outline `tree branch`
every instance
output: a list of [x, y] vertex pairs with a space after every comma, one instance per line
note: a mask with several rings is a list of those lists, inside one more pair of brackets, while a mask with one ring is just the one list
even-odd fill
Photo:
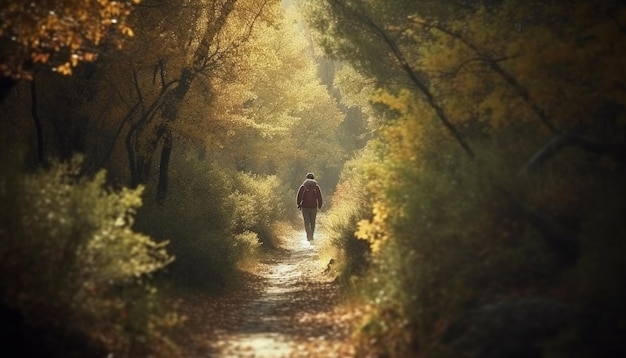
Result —
[[514, 76], [506, 71], [498, 64], [498, 60], [492, 58], [484, 53], [474, 44], [465, 38], [460, 34], [446, 28], [436, 23], [429, 23], [425, 26], [436, 29], [460, 41], [473, 51], [480, 57], [484, 59], [484, 61], [493, 71], [501, 76], [518, 94], [530, 107], [532, 111], [536, 114], [542, 123], [549, 129], [551, 133], [556, 134], [560, 132], [548, 116], [543, 110], [534, 100], [528, 92], [526, 88], [520, 84]]
[[[445, 76], [450, 76], [458, 74], [461, 70], [469, 64], [473, 62], [485, 62], [489, 60], [483, 57], [474, 57], [476, 58], [471, 58], [466, 60], [462, 62], [454, 69], [450, 71], [441, 71], [442, 75]], [[512, 57], [502, 57], [500, 58], [490, 60], [492, 61], [499, 62], [511, 59]]]
[[564, 132], [555, 137], [543, 147], [535, 154], [524, 168], [526, 172], [535, 172], [541, 168], [544, 164], [561, 150], [568, 146], [572, 146], [579, 147], [589, 152], [600, 155], [607, 155], [624, 162], [626, 158], [626, 143], [606, 143], [594, 142], [584, 138], [581, 136], [564, 130]]
[[354, 10], [350, 9], [344, 4], [337, 0], [332, 0], [336, 6], [340, 6], [345, 11], [351, 13], [356, 17], [364, 20], [366, 25], [386, 43], [403, 70], [406, 73], [413, 84], [425, 97], [427, 102], [435, 111], [438, 118], [453, 137], [458, 142], [469, 157], [474, 159], [474, 152], [448, 118], [442, 106], [438, 103], [430, 89], [419, 79], [416, 73], [406, 59], [403, 53], [392, 38], [376, 23], [368, 16], [364, 14], [356, 14]]

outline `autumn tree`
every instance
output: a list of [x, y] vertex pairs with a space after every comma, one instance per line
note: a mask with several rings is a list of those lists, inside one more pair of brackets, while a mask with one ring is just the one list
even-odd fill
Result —
[[252, 81], [240, 83], [245, 87], [241, 104], [232, 111], [233, 121], [246, 124], [234, 139], [237, 144], [232, 147], [244, 150], [234, 150], [234, 162], [239, 163], [239, 169], [271, 174], [276, 173], [289, 182], [301, 179], [303, 173], [314, 170], [321, 175], [326, 171], [331, 174], [343, 160], [344, 154], [336, 141], [336, 131], [343, 118], [335, 102], [317, 76], [317, 66], [312, 57], [310, 48], [305, 36], [299, 28], [295, 13], [289, 13], [278, 29], [268, 28], [250, 50], [253, 69]]
[[[608, 247], [624, 238], [619, 213], [625, 195], [619, 184], [624, 174], [624, 107], [622, 62], [625, 10], [620, 1], [603, 1], [595, 5], [584, 1], [564, 3], [535, 1], [413, 2], [334, 1], [308, 3], [316, 11], [310, 19], [329, 55], [353, 65], [356, 71], [376, 82], [378, 89], [371, 98], [382, 120], [375, 122], [376, 138], [368, 143], [369, 157], [360, 161], [375, 195], [372, 212], [360, 222], [355, 234], [368, 242], [373, 253], [372, 282], [384, 282], [369, 297], [379, 305], [368, 333], [387, 343], [367, 349], [392, 356], [451, 354], [480, 356], [489, 349], [506, 350], [499, 342], [478, 339], [470, 333], [487, 329], [480, 313], [486, 303], [505, 301], [523, 305], [531, 297], [540, 297], [546, 323], [558, 329], [583, 330], [568, 343], [545, 332], [535, 342], [553, 342], [556, 353], [565, 356], [582, 346], [595, 352], [624, 350], [616, 340], [600, 338], [610, 331], [621, 331], [623, 290], [600, 293], [601, 281], [616, 282], [608, 272], [623, 271], [623, 266]], [[581, 328], [556, 324], [555, 309], [568, 310], [562, 300], [571, 301], [591, 316], [603, 333], [589, 332]], [[575, 271], [578, 278], [589, 280], [584, 294], [560, 276]], [[465, 150], [474, 153], [474, 160], [468, 160], [448, 144], [451, 135]], [[615, 320], [597, 314], [593, 302], [614, 313]], [[478, 315], [476, 320], [462, 320], [469, 308]], [[546, 288], [556, 285], [563, 289], [557, 297]], [[610, 348], [588, 341], [591, 336], [604, 341]], [[503, 316], [517, 309], [504, 305]], [[381, 62], [392, 69], [386, 77]], [[624, 253], [624, 245], [617, 245], [615, 250]], [[534, 257], [532, 266], [525, 258]]]
[[324, 2], [308, 2], [305, 9], [309, 14], [310, 22], [319, 35], [318, 41], [331, 57], [348, 61], [369, 76], [378, 80], [380, 85], [406, 84], [422, 95], [429, 104], [437, 118], [469, 156], [473, 156], [473, 152], [466, 140], [454, 125], [428, 82], [411, 62], [411, 42], [402, 30], [402, 22], [407, 21], [406, 13], [421, 11], [443, 12], [455, 6], [448, 5], [434, 6], [428, 3], [401, 1], [378, 3], [369, 1], [347, 2], [335, 0]]
[[0, 5], [0, 76], [2, 77], [0, 97], [0, 102], [4, 100], [15, 81], [21, 79], [31, 80], [36, 67], [42, 65], [62, 74], [71, 74], [73, 68], [82, 62], [93, 62], [101, 51], [100, 45], [107, 41], [112, 46], [120, 46], [121, 36], [133, 36], [133, 31], [126, 22], [134, 6], [141, 1], [135, 0], [131, 2], [107, 1], [77, 1], [73, 0], [29, 2], [10, 0], [4, 0]]
[[[462, 145], [466, 142], [456, 128], [476, 119], [485, 124], [485, 112], [470, 110], [486, 96], [494, 100], [504, 96], [500, 91], [506, 91], [512, 100], [506, 104], [512, 108], [521, 105], [526, 110], [533, 113], [526, 118], [535, 118], [540, 125], [553, 134], [558, 134], [563, 127], [560, 117], [546, 107], [544, 92], [559, 89], [570, 93], [581, 86], [560, 85], [543, 82], [527, 83], [524, 79], [530, 77], [529, 70], [571, 68], [564, 58], [556, 59], [553, 53], [568, 54], [581, 50], [548, 45], [558, 43], [568, 43], [565, 38], [584, 35], [565, 18], [578, 19], [594, 11], [598, 14], [619, 13], [620, 4], [609, 0], [597, 7], [580, 4], [568, 11], [558, 4], [529, 2], [523, 6], [514, 1], [504, 2], [500, 7], [488, 1], [466, 4], [450, 1], [435, 5], [430, 2], [410, 2], [397, 1], [380, 4], [364, 1], [350, 3], [328, 0], [327, 4], [309, 3], [309, 11], [317, 9], [311, 23], [319, 30], [319, 40], [331, 56], [351, 62], [361, 71], [375, 78], [382, 84], [394, 84], [396, 92], [399, 84], [408, 84], [424, 96], [436, 116]], [[614, 43], [621, 37], [618, 25], [595, 29], [599, 42]], [[589, 61], [584, 59], [575, 71], [590, 74], [581, 67], [591, 68], [590, 58], [610, 61], [616, 57], [591, 50], [586, 52]], [[553, 72], [536, 78], [551, 78], [563, 80]], [[391, 63], [397, 72], [383, 71], [385, 64]], [[492, 30], [508, 41], [494, 41]], [[378, 50], [387, 52], [388, 56], [368, 56]], [[455, 90], [465, 91], [465, 96], [452, 96]], [[520, 52], [521, 43], [534, 47]], [[487, 28], [484, 23], [496, 21], [495, 26]], [[540, 61], [547, 66], [527, 66]], [[585, 101], [569, 100], [581, 104], [593, 96], [586, 96]], [[581, 28], [586, 29], [592, 25], [580, 23]], [[508, 117], [499, 111], [497, 118]], [[554, 34], [550, 36], [542, 35], [546, 31]], [[614, 64], [600, 68], [615, 68]], [[613, 152], [613, 148], [607, 148], [606, 152]]]
[[[278, 4], [274, 1], [207, 1], [201, 2], [180, 0], [172, 2], [145, 2], [137, 8], [130, 21], [135, 29], [135, 37], [127, 43], [124, 51], [105, 55], [96, 67], [84, 72], [76, 79], [51, 85], [67, 85], [68, 91], [55, 91], [54, 96], [61, 100], [65, 94], [79, 92], [74, 85], [82, 83], [82, 90], [92, 94], [88, 99], [83, 97], [70, 108], [65, 108], [61, 113], [74, 112], [88, 124], [83, 134], [89, 144], [83, 149], [89, 151], [88, 160], [95, 167], [105, 165], [113, 169], [111, 174], [119, 184], [127, 181], [133, 185], [146, 182], [151, 175], [156, 160], [160, 163], [160, 196], [165, 194], [171, 142], [177, 138], [211, 136], [210, 121], [219, 122], [222, 113], [218, 111], [214, 115], [202, 111], [218, 98], [213, 86], [221, 81], [235, 81], [241, 74], [240, 64], [244, 57], [242, 46], [254, 36], [255, 27], [272, 20]], [[176, 127], [177, 133], [172, 133], [172, 127]], [[186, 109], [184, 103], [194, 107]]]
[[[259, 22], [266, 21], [265, 16], [271, 13], [275, 3], [270, 0], [259, 2], [228, 0], [229, 1], [209, 1], [200, 8], [198, 13], [202, 21], [197, 28], [198, 32], [186, 48], [186, 60], [181, 63], [179, 75], [172, 80], [172, 86], [164, 91], [149, 108], [132, 126], [127, 138], [127, 148], [131, 165], [131, 175], [133, 184], [146, 181], [152, 162], [152, 156], [160, 142], [161, 148], [158, 198], [163, 198], [167, 189], [167, 173], [172, 141], [172, 134], [169, 125], [178, 118], [179, 110], [197, 76], [208, 76], [208, 84], [211, 78], [228, 71], [227, 67], [236, 60], [242, 45], [249, 40]], [[146, 147], [138, 153], [135, 147], [137, 139]], [[142, 140], [142, 132], [147, 133]]]

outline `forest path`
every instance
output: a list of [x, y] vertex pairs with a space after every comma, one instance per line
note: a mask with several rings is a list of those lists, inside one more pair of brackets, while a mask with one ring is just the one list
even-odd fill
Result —
[[215, 299], [196, 297], [186, 299], [181, 306], [189, 318], [190, 327], [180, 343], [183, 357], [246, 357], [253, 358], [304, 357], [351, 357], [355, 354], [349, 338], [354, 317], [340, 302], [338, 288], [332, 277], [326, 274], [325, 266], [318, 259], [319, 253], [316, 243], [310, 244], [304, 235], [300, 237], [295, 235], [283, 249], [263, 260], [257, 273], [247, 278], [246, 289], [229, 297]]

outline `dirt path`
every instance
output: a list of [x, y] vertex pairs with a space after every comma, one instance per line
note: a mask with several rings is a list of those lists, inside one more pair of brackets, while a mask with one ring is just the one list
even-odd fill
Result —
[[354, 350], [349, 341], [350, 325], [354, 317], [341, 306], [338, 288], [331, 277], [325, 273], [325, 267], [318, 259], [318, 248], [308, 243], [305, 237], [296, 237], [290, 245], [263, 262], [257, 275], [251, 275], [244, 290], [224, 299], [214, 300], [195, 297], [186, 299], [182, 306], [189, 317], [191, 328], [183, 342], [183, 357], [253, 357], [257, 358], [292, 357], [352, 357]]

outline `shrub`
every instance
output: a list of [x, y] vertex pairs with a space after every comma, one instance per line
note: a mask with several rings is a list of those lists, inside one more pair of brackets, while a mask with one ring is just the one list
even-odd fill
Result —
[[14, 163], [5, 163], [0, 179], [0, 281], [4, 305], [19, 311], [28, 325], [42, 327], [49, 332], [71, 335], [76, 332], [111, 351], [123, 353], [148, 351], [163, 348], [165, 330], [177, 321], [175, 314], [166, 312], [160, 307], [156, 292], [149, 282], [150, 275], [168, 265], [173, 259], [165, 249], [167, 242], [158, 243], [132, 229], [135, 211], [141, 204], [141, 188], [116, 192], [105, 189], [105, 173], [101, 172], [92, 178], [80, 177], [81, 158], [76, 156], [70, 163], [52, 165], [50, 170], [27, 174], [19, 173]]
[[[542, 297], [592, 306], [591, 301], [613, 314], [611, 319], [604, 314], [593, 319], [606, 332], [615, 332], [617, 325], [614, 320], [623, 307], [623, 292], [616, 283], [624, 277], [615, 268], [623, 267], [617, 258], [623, 254], [623, 236], [624, 232], [618, 212], [623, 206], [624, 193], [617, 184], [622, 173], [603, 170], [583, 153], [573, 150], [564, 153], [539, 175], [519, 174], [525, 160], [532, 156], [530, 141], [503, 130], [498, 134], [507, 145], [490, 140], [474, 145], [478, 159], [472, 161], [463, 155], [448, 155], [458, 151], [441, 143], [424, 143], [419, 150], [420, 165], [400, 165], [392, 160], [381, 162], [381, 175], [372, 178], [380, 185], [382, 194], [376, 198], [371, 219], [360, 223], [358, 234], [369, 242], [373, 250], [371, 270], [367, 271], [366, 298], [374, 307], [361, 332], [363, 349], [387, 356], [408, 356], [418, 351], [425, 356], [435, 356], [441, 353], [444, 332], [472, 311], [493, 303], [529, 297]], [[589, 285], [573, 284], [572, 279]], [[577, 250], [577, 242], [582, 242], [581, 251]], [[584, 300], [579, 295], [579, 290], [584, 292]]]
[[171, 171], [176, 174], [170, 177], [169, 193], [163, 203], [159, 204], [154, 199], [156, 185], [148, 185], [145, 196], [147, 200], [137, 216], [137, 226], [143, 231], [157, 238], [170, 238], [170, 250], [177, 259], [168, 269], [169, 280], [178, 285], [184, 285], [209, 291], [220, 289], [237, 281], [237, 257], [234, 248], [234, 235], [231, 222], [233, 212], [229, 202], [228, 196], [234, 186], [231, 174], [211, 163], [208, 167], [199, 167], [195, 161], [179, 160], [171, 163]]
[[[150, 199], [138, 214], [138, 227], [155, 237], [171, 239], [170, 250], [178, 259], [168, 268], [173, 282], [214, 292], [228, 285], [237, 285], [241, 266], [250, 266], [258, 259], [260, 243], [270, 247], [275, 245], [274, 223], [284, 219], [287, 193], [276, 176], [262, 176], [237, 172], [212, 164], [207, 165], [181, 155], [183, 159], [172, 162], [170, 184], [170, 193], [161, 205]], [[146, 197], [153, 198], [155, 185], [149, 185]]]
[[249, 231], [243, 231], [245, 232], [235, 235], [234, 242], [234, 250], [236, 255], [239, 259], [240, 266], [244, 268], [253, 266], [257, 263], [258, 251], [260, 245], [258, 236], [256, 233]]
[[358, 222], [370, 216], [373, 196], [368, 185], [363, 167], [367, 165], [366, 156], [361, 152], [345, 165], [338, 185], [332, 198], [332, 205], [326, 216], [326, 226], [329, 240], [334, 248], [334, 257], [338, 263], [339, 278], [346, 288], [351, 284], [352, 278], [364, 273], [368, 266], [369, 258], [369, 247], [366, 242], [358, 239], [355, 235], [355, 231]]
[[276, 176], [263, 176], [239, 172], [236, 176], [236, 189], [229, 195], [230, 205], [233, 209], [232, 216], [233, 230], [237, 235], [248, 231], [256, 233], [260, 241], [269, 247], [274, 247], [278, 246], [273, 224], [285, 220], [286, 216], [286, 208], [293, 207], [290, 191], [284, 186]]

